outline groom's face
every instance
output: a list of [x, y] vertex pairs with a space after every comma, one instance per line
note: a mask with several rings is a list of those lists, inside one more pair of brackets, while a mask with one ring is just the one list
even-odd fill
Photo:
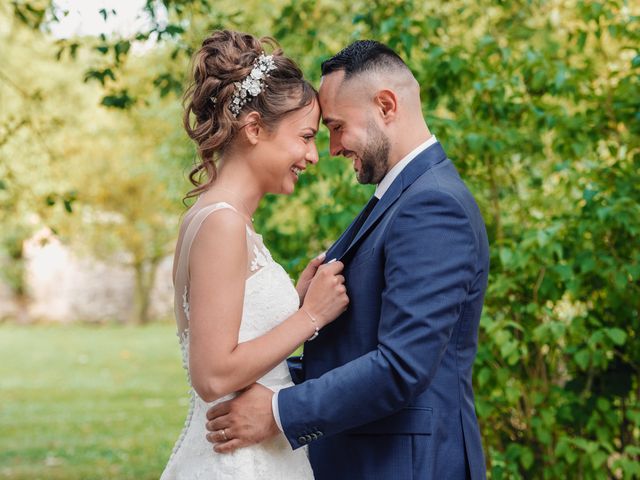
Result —
[[343, 83], [344, 71], [336, 71], [323, 77], [319, 92], [320, 102], [322, 109], [323, 122], [328, 127], [330, 134], [330, 153], [334, 156], [343, 156], [351, 159], [359, 183], [366, 184], [378, 184], [386, 174], [388, 170], [390, 142], [385, 134], [376, 123], [375, 114], [372, 104], [357, 87], [357, 81]]

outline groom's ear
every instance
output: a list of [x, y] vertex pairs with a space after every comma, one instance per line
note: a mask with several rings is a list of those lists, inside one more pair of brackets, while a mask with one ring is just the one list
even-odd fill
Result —
[[384, 123], [388, 123], [394, 120], [397, 114], [398, 100], [397, 95], [391, 90], [385, 89], [377, 92], [374, 98], [375, 107]]
[[252, 145], [256, 145], [262, 132], [263, 128], [261, 121], [261, 115], [257, 112], [253, 111], [247, 115], [244, 119], [243, 126], [242, 130], [248, 142]]

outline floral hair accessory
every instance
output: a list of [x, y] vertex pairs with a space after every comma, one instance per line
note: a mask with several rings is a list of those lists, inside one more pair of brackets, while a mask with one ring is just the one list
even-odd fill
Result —
[[253, 97], [255, 97], [264, 91], [265, 85], [264, 81], [269, 72], [277, 68], [273, 59], [273, 55], [266, 55], [263, 53], [254, 61], [254, 65], [249, 75], [241, 82], [234, 82], [235, 90], [229, 107], [234, 117], [238, 116], [243, 106]]

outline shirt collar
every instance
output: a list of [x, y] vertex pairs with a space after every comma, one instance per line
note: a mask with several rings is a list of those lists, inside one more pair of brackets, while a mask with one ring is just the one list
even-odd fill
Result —
[[412, 160], [422, 152], [437, 142], [435, 135], [432, 136], [413, 150], [400, 161], [390, 169], [382, 180], [377, 186], [374, 195], [380, 200], [393, 182], [401, 172], [410, 162]]

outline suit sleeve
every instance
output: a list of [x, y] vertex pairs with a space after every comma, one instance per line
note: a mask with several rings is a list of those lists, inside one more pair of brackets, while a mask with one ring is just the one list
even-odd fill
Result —
[[376, 349], [319, 377], [280, 391], [279, 408], [284, 432], [293, 448], [301, 447], [310, 431], [313, 437], [330, 435], [377, 420], [398, 411], [427, 389], [437, 370], [473, 280], [477, 251], [473, 230], [463, 207], [450, 194], [432, 190], [411, 194], [396, 211], [385, 235], [385, 287], [382, 294], [381, 318], [370, 321], [379, 322], [378, 345]]

